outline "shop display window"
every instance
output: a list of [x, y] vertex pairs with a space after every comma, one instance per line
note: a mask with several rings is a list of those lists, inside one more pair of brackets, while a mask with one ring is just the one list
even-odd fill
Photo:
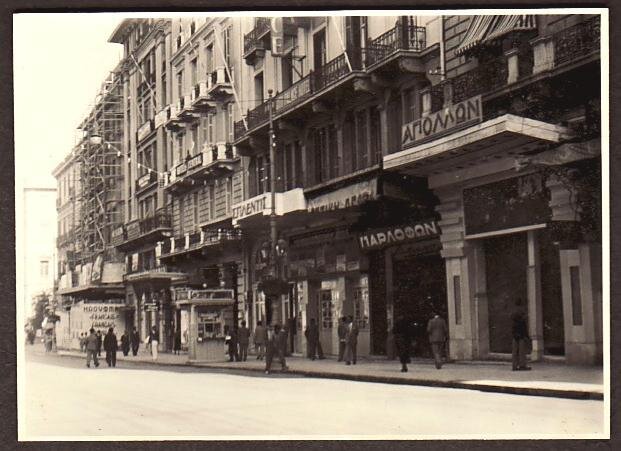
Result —
[[354, 317], [356, 324], [360, 330], [368, 328], [369, 324], [369, 312], [368, 291], [368, 287], [355, 287], [353, 293]]
[[333, 311], [333, 307], [332, 290], [321, 290], [320, 295], [321, 312], [322, 326], [323, 329], [333, 329], [333, 317], [334, 319]]

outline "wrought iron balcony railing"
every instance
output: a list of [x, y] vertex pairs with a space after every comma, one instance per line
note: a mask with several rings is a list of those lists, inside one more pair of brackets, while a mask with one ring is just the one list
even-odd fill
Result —
[[366, 65], [371, 66], [380, 62], [397, 51], [404, 50], [420, 51], [426, 48], [426, 31], [425, 27], [415, 26], [407, 26], [397, 25], [392, 29], [384, 33], [378, 37], [368, 42], [366, 49]]
[[596, 16], [592, 18], [562, 30], [553, 35], [554, 49], [554, 59], [555, 65], [560, 65], [591, 54], [600, 50], [600, 17]]
[[270, 27], [271, 27], [269, 18], [258, 18], [254, 28], [248, 33], [244, 35], [244, 57], [257, 49], [265, 49], [261, 39], [266, 33], [270, 31]]

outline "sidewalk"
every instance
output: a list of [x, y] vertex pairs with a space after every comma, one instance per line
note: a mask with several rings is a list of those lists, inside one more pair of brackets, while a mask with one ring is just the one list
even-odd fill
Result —
[[[531, 362], [532, 371], [511, 371], [511, 362], [464, 361], [446, 364], [438, 371], [431, 360], [415, 360], [410, 364], [408, 373], [400, 373], [400, 362], [376, 359], [360, 359], [356, 365], [347, 366], [333, 358], [313, 361], [300, 357], [287, 357], [288, 373], [310, 377], [331, 378], [370, 382], [467, 389], [492, 392], [578, 399], [603, 400], [603, 372], [601, 368], [593, 367], [568, 366], [562, 363], [542, 362]], [[255, 356], [249, 356], [247, 362], [189, 363], [187, 354], [175, 355], [167, 353], [160, 353], [156, 362], [142, 348], [137, 356], [124, 356], [120, 351], [117, 355], [117, 362], [152, 364], [158, 366], [188, 366], [204, 368], [226, 369], [263, 372], [265, 363], [257, 360]], [[85, 354], [75, 351], [58, 350], [58, 356], [85, 358]], [[273, 367], [275, 374], [280, 372], [278, 364], [275, 360]]]

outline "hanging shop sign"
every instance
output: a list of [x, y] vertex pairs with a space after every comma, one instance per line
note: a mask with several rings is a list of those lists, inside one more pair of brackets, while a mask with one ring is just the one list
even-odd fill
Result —
[[484, 185], [463, 190], [464, 211], [466, 230], [466, 234], [471, 235], [534, 225], [543, 224], [551, 220], [550, 195], [541, 174], [531, 174]]
[[441, 110], [404, 125], [402, 128], [402, 148], [405, 149], [429, 140], [434, 139], [447, 134], [453, 132], [457, 129], [477, 123], [482, 120], [482, 106], [481, 97], [480, 95], [449, 106]]
[[187, 161], [187, 170], [189, 171], [193, 169], [202, 165], [203, 163], [203, 153], [201, 152], [191, 158]]
[[436, 220], [428, 220], [406, 225], [396, 226], [369, 231], [359, 235], [358, 240], [361, 250], [372, 250], [379, 249], [398, 244], [432, 238], [439, 236], [441, 230]]
[[234, 220], [240, 220], [256, 214], [262, 214], [271, 207], [271, 202], [268, 193], [254, 197], [238, 204], [233, 206], [232, 211]]
[[353, 184], [319, 196], [308, 200], [307, 207], [308, 212], [322, 212], [338, 210], [356, 206], [373, 199], [377, 198], [378, 194], [378, 186], [377, 179], [372, 179]]

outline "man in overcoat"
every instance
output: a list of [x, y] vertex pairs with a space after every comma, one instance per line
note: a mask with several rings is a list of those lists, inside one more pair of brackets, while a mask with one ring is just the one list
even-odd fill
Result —
[[448, 328], [445, 320], [437, 314], [433, 314], [427, 325], [427, 331], [433, 355], [434, 355], [435, 365], [437, 369], [441, 369], [442, 365], [442, 354], [448, 334]]

